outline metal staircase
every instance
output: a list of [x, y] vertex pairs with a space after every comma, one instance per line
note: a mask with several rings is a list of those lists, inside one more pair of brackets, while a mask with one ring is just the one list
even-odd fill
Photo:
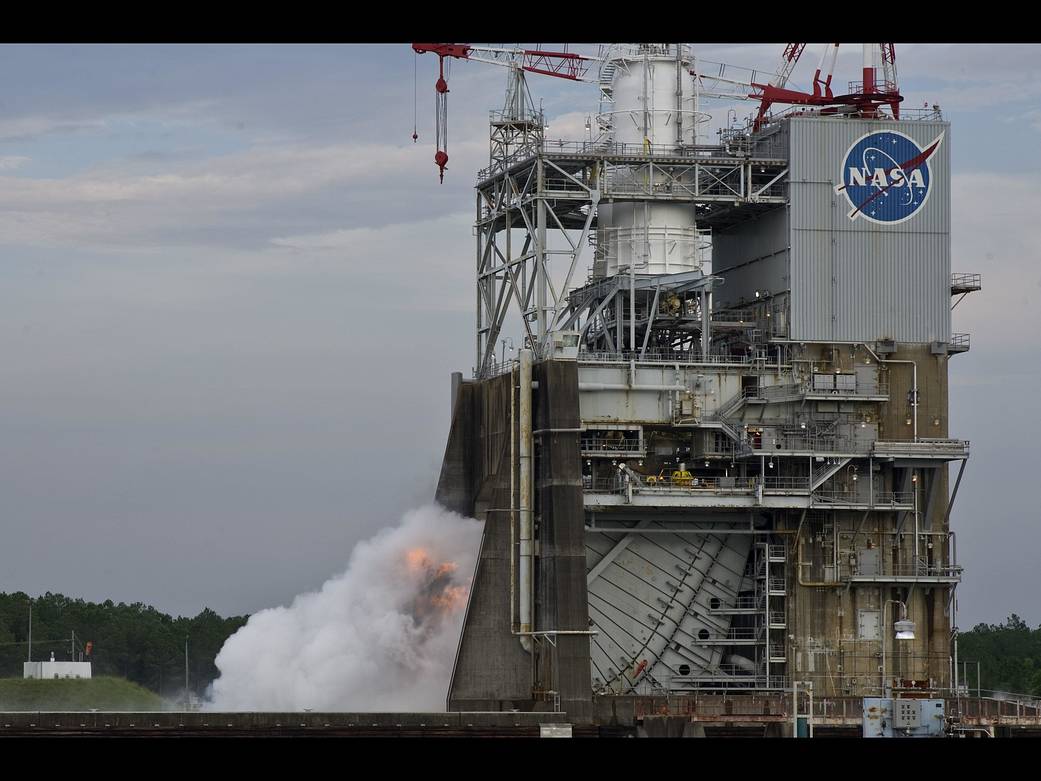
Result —
[[829, 479], [840, 471], [852, 460], [849, 456], [835, 459], [827, 459], [824, 464], [818, 466], [812, 471], [810, 482], [810, 490], [812, 491], [817, 489]]

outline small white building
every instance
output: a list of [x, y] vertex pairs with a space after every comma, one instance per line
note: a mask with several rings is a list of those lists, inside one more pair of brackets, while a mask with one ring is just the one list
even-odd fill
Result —
[[91, 669], [91, 662], [55, 661], [52, 652], [50, 661], [33, 661], [23, 663], [23, 679], [33, 678], [38, 679], [58, 679], [77, 678], [88, 679], [92, 678]]

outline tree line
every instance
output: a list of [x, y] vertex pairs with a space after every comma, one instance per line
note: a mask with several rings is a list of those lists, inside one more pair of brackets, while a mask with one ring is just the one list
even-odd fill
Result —
[[[214, 659], [227, 638], [247, 622], [248, 616], [222, 617], [208, 607], [194, 617], [173, 617], [141, 603], [90, 602], [49, 593], [32, 598], [32, 660], [49, 660], [52, 651], [56, 660], [73, 660], [72, 636], [75, 632], [75, 660], [89, 650], [90, 655], [82, 658], [93, 662], [92, 675], [124, 677], [165, 697], [183, 697], [185, 673], [185, 640], [188, 639], [188, 668], [189, 690], [200, 697], [218, 674]], [[28, 660], [29, 596], [23, 592], [0, 593], [0, 677], [22, 677], [22, 663]]]
[[976, 686], [975, 661], [980, 662], [980, 685], [983, 690], [1003, 691], [1041, 696], [1041, 626], [1032, 630], [1017, 614], [1011, 614], [1004, 623], [994, 625], [982, 623], [976, 625], [971, 631], [958, 634], [959, 667], [962, 660], [967, 661], [965, 677], [959, 670], [959, 680], [974, 690]]
[[[76, 637], [76, 658], [90, 647], [93, 676], [122, 676], [168, 698], [184, 696], [185, 641], [188, 637], [188, 664], [189, 690], [200, 697], [219, 674], [214, 661], [227, 638], [247, 622], [248, 616], [222, 617], [208, 607], [194, 617], [173, 617], [141, 603], [89, 602], [55, 593], [32, 598], [33, 660], [47, 660], [53, 651], [57, 660], [72, 660], [72, 632]], [[980, 661], [981, 688], [1041, 696], [1041, 626], [1033, 630], [1016, 613], [997, 625], [978, 623], [971, 631], [958, 634], [959, 658], [967, 663], [966, 677], [958, 676], [975, 690], [975, 662]], [[22, 663], [27, 660], [29, 595], [21, 592], [0, 593], [0, 677], [22, 677]]]

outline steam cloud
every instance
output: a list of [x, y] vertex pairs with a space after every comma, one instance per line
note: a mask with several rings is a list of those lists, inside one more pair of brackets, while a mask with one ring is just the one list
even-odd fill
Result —
[[289, 607], [265, 609], [251, 616], [246, 625], [228, 639], [215, 660], [221, 676], [211, 686], [209, 707], [218, 710], [317, 711], [443, 711], [452, 666], [479, 547], [481, 524], [433, 505], [407, 512], [399, 525], [355, 545], [345, 571], [327, 581], [319, 591], [297, 596]]

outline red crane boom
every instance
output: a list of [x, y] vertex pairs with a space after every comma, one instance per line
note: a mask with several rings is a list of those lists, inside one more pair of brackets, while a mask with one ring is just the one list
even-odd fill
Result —
[[444, 74], [444, 61], [447, 57], [517, 68], [524, 71], [576, 81], [590, 81], [587, 76], [592, 63], [600, 61], [596, 58], [567, 52], [552, 52], [540, 50], [485, 48], [461, 44], [437, 43], [413, 43], [412, 48], [417, 54], [432, 53], [439, 57], [439, 77], [435, 84], [436, 100], [435, 124], [436, 140], [435, 164], [439, 167], [440, 177], [442, 182], [448, 159], [447, 148], [447, 94], [449, 90]]

